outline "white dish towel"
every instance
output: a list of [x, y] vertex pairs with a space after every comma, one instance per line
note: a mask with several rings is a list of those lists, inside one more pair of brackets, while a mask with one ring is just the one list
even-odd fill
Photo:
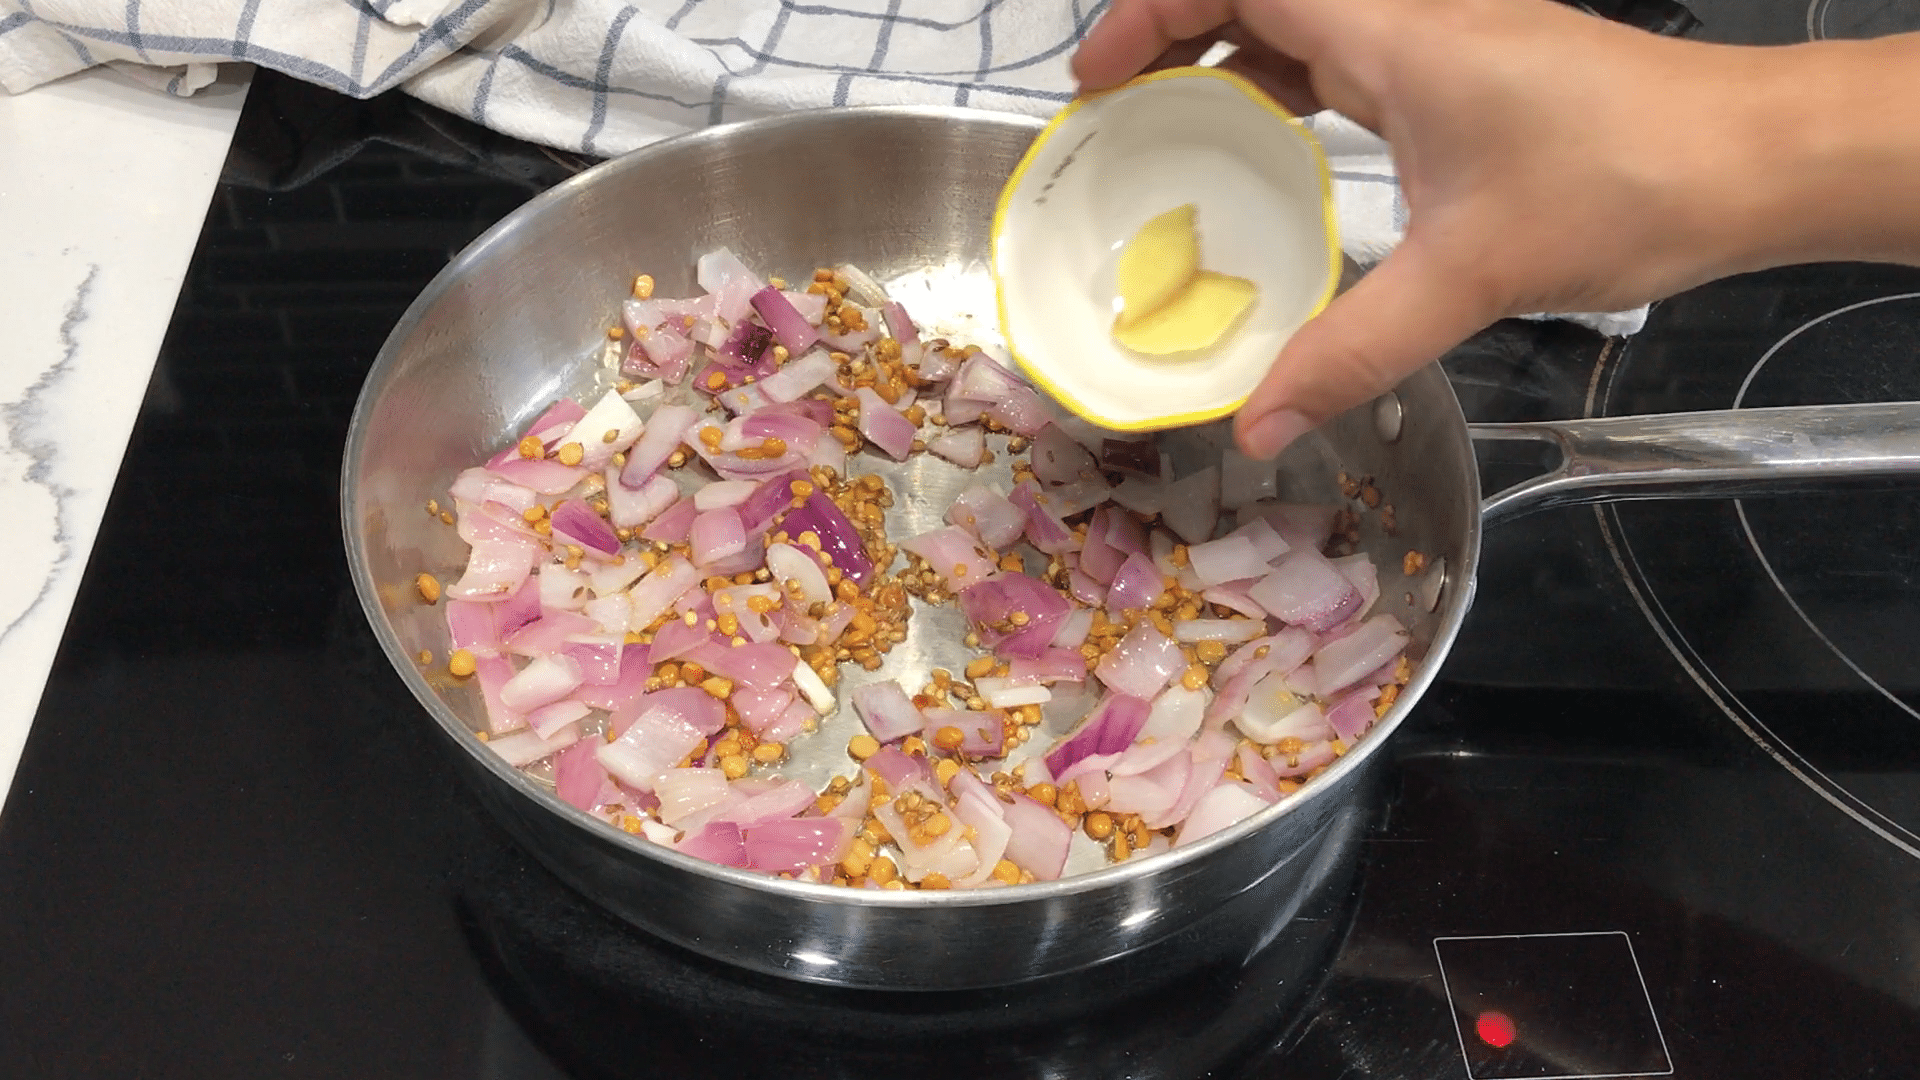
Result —
[[[593, 155], [616, 155], [679, 131], [800, 108], [885, 103], [957, 105], [1046, 116], [1071, 98], [1068, 55], [1107, 0], [330, 0], [0, 0], [0, 85], [14, 94], [94, 65], [109, 64], [165, 92], [184, 96], [210, 83], [217, 63], [250, 61], [361, 99], [395, 88], [505, 134]], [[1405, 211], [1384, 142], [1333, 113], [1310, 118], [1332, 158], [1342, 244], [1357, 263], [1369, 267], [1392, 248], [1404, 231]], [[1626, 313], [1561, 315], [1609, 334], [1632, 334], [1644, 324], [1645, 308]]]

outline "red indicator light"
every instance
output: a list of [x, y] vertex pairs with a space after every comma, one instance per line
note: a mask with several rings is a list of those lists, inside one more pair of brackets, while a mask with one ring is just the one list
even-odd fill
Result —
[[1511, 1018], [1499, 1011], [1485, 1011], [1478, 1016], [1475, 1023], [1475, 1032], [1483, 1042], [1495, 1048], [1505, 1048], [1513, 1042], [1516, 1036], [1516, 1028]]

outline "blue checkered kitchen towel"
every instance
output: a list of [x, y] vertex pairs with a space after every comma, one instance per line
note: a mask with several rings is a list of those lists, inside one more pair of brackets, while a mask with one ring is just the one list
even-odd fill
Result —
[[[0, 0], [0, 85], [14, 94], [94, 65], [109, 64], [168, 93], [186, 95], [210, 83], [220, 62], [252, 62], [360, 98], [395, 89], [519, 138], [594, 155], [615, 155], [680, 131], [801, 108], [854, 104], [946, 104], [1046, 116], [1071, 98], [1068, 55], [1109, 0], [568, 0]], [[1406, 211], [1384, 142], [1341, 117], [1326, 113], [1308, 119], [1330, 152], [1343, 245], [1362, 267], [1378, 261], [1404, 234]], [[1641, 311], [1570, 317], [1609, 334], [1633, 333], [1645, 320]]]

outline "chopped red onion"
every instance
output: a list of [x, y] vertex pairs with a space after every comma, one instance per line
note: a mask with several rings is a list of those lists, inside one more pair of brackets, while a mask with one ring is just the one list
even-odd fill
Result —
[[606, 771], [598, 762], [594, 754], [598, 739], [575, 743], [555, 756], [553, 763], [556, 794], [560, 800], [583, 811], [591, 812], [597, 804], [597, 794], [608, 778]]
[[1228, 535], [1243, 537], [1251, 542], [1262, 560], [1270, 563], [1289, 553], [1293, 546], [1264, 519], [1256, 518], [1239, 526]]
[[1071, 612], [1056, 631], [1055, 635], [1048, 644], [1059, 649], [1077, 651], [1084, 643], [1092, 628], [1093, 612], [1086, 608], [1078, 608]]
[[1390, 614], [1381, 614], [1368, 619], [1347, 636], [1322, 644], [1314, 655], [1314, 670], [1318, 682], [1317, 693], [1324, 698], [1330, 697], [1391, 660], [1406, 648], [1409, 638], [1399, 621]]
[[1227, 783], [1211, 788], [1197, 800], [1176, 835], [1173, 846], [1183, 846], [1229, 827], [1265, 808], [1267, 803], [1238, 784]]
[[740, 686], [759, 689], [773, 688], [788, 680], [794, 669], [794, 657], [785, 647], [775, 644], [756, 643], [729, 647], [711, 646], [695, 651], [697, 660], [710, 672], [728, 678]]
[[1293, 777], [1305, 775], [1325, 765], [1331, 764], [1337, 756], [1328, 740], [1307, 745], [1300, 753], [1282, 761], [1275, 761], [1273, 765], [1276, 775], [1282, 777]]
[[746, 548], [746, 533], [738, 511], [729, 506], [701, 513], [694, 519], [690, 534], [691, 552], [695, 565], [704, 569], [732, 556], [740, 554]]
[[648, 663], [654, 666], [681, 658], [691, 650], [710, 640], [712, 635], [702, 620], [689, 622], [681, 618], [669, 619], [655, 634], [647, 655]]
[[643, 793], [651, 793], [657, 776], [687, 757], [703, 739], [702, 733], [667, 710], [649, 709], [634, 720], [618, 738], [597, 748], [596, 757], [605, 768], [623, 783]]
[[684, 593], [697, 584], [700, 575], [687, 560], [677, 555], [671, 555], [646, 574], [630, 593], [632, 624], [643, 627], [667, 612]]
[[567, 641], [577, 635], [592, 634], [596, 624], [594, 619], [563, 610], [546, 613], [505, 638], [508, 650], [523, 655], [534, 656], [559, 650]]
[[478, 655], [494, 653], [501, 646], [502, 637], [495, 622], [495, 609], [501, 605], [482, 602], [449, 599], [445, 606], [450, 638], [450, 649], [465, 649]]
[[578, 499], [570, 499], [553, 508], [550, 517], [551, 526], [557, 541], [574, 544], [602, 555], [611, 556], [618, 553], [621, 543], [611, 526], [583, 501]]
[[1026, 534], [1029, 541], [1041, 551], [1050, 554], [1057, 554], [1074, 549], [1076, 542], [1074, 534], [1052, 510], [1041, 503], [1035, 485], [1030, 481], [1022, 481], [1012, 492], [1010, 500], [1026, 514]]
[[786, 348], [791, 356], [797, 357], [816, 342], [819, 336], [813, 325], [799, 312], [782, 292], [769, 286], [753, 294], [750, 300], [751, 305], [772, 332], [775, 339]]
[[[884, 746], [865, 762], [865, 768], [871, 771], [883, 781], [891, 792], [898, 794], [911, 783], [930, 787], [933, 783], [933, 773], [925, 757], [918, 755], [910, 755], [893, 746]], [[920, 731], [922, 723], [917, 723], [909, 734]]]
[[1147, 611], [1166, 592], [1163, 576], [1146, 555], [1137, 553], [1128, 556], [1114, 576], [1105, 599], [1105, 607], [1110, 614], [1116, 615], [1129, 610]]
[[1066, 782], [1065, 772], [1083, 759], [1096, 754], [1118, 754], [1132, 744], [1147, 721], [1151, 706], [1146, 699], [1115, 691], [1103, 698], [1079, 725], [1044, 755], [1044, 761], [1050, 773], [1062, 783]]
[[775, 402], [796, 402], [818, 387], [834, 378], [837, 369], [826, 349], [812, 349], [802, 354], [798, 354], [779, 370], [761, 380], [758, 384], [768, 399]]
[[984, 462], [986, 453], [984, 433], [976, 427], [965, 427], [958, 429], [951, 429], [927, 442], [927, 448], [929, 452], [964, 468], [976, 468]]
[[539, 501], [537, 492], [501, 478], [485, 468], [473, 467], [462, 471], [449, 489], [449, 494], [457, 501], [478, 506], [490, 502], [504, 505], [516, 513], [521, 513]]
[[533, 731], [523, 731], [491, 740], [486, 744], [512, 767], [522, 767], [544, 759], [578, 742], [581, 736], [577, 724], [567, 723], [553, 728], [550, 735], [543, 736]]
[[1183, 643], [1190, 643], [1209, 640], [1233, 643], [1250, 641], [1265, 635], [1265, 624], [1263, 620], [1249, 619], [1195, 619], [1175, 624], [1175, 639]]
[[783, 292], [784, 297], [811, 326], [817, 326], [825, 319], [827, 300], [824, 294], [807, 292], [789, 289]]
[[794, 541], [803, 542], [804, 533], [813, 533], [819, 542], [818, 550], [822, 551], [845, 576], [857, 584], [865, 581], [874, 571], [874, 567], [854, 526], [823, 492], [816, 491], [799, 507], [790, 511], [780, 522], [781, 529]]
[[1359, 738], [1374, 722], [1376, 718], [1373, 705], [1368, 696], [1360, 693], [1350, 695], [1326, 712], [1326, 722], [1336, 736], [1350, 744]]
[[1189, 690], [1176, 683], [1154, 699], [1146, 723], [1136, 738], [1178, 742], [1184, 745], [1199, 731], [1203, 723], [1208, 697], [1204, 690]]
[[1060, 681], [1083, 682], [1087, 674], [1085, 660], [1075, 647], [1048, 647], [1037, 657], [1016, 659], [1009, 662], [1009, 670], [1004, 682], [1010, 686], [1045, 684]]
[[1100, 608], [1105, 606], [1108, 588], [1077, 568], [1069, 569], [1068, 580], [1068, 591], [1074, 599], [1091, 608]]
[[1296, 504], [1262, 502], [1242, 507], [1236, 511], [1237, 521], [1243, 525], [1253, 520], [1264, 520], [1292, 547], [1322, 548], [1331, 537], [1333, 524], [1340, 508], [1334, 505]]
[[1231, 719], [1236, 728], [1249, 739], [1264, 744], [1275, 744], [1286, 738], [1295, 738], [1305, 743], [1327, 738], [1333, 733], [1320, 706], [1301, 697], [1281, 673], [1273, 672], [1254, 683], [1245, 706]]
[[1316, 550], [1302, 547], [1283, 557], [1270, 574], [1247, 590], [1247, 595], [1269, 613], [1287, 623], [1318, 631], [1337, 625], [1358, 610], [1362, 595], [1343, 574]]
[[549, 655], [536, 657], [503, 685], [500, 690], [500, 704], [517, 713], [524, 713], [556, 701], [570, 693], [581, 685], [582, 675], [578, 664], [569, 657]]
[[1021, 793], [1011, 793], [1011, 802], [1002, 806], [1003, 818], [1011, 830], [1004, 856], [1039, 881], [1057, 880], [1064, 868], [1072, 838], [1072, 829], [1052, 809]]
[[998, 863], [1002, 858], [1012, 837], [1012, 827], [1005, 822], [998, 799], [969, 790], [955, 802], [954, 811], [963, 826], [972, 832], [971, 843], [977, 859], [977, 866], [973, 873], [955, 882], [959, 887], [975, 887], [989, 882]]
[[853, 263], [840, 263], [833, 268], [837, 275], [846, 279], [849, 284], [848, 295], [861, 304], [869, 306], [880, 306], [889, 302], [889, 297], [884, 288], [874, 279]]
[[746, 318], [751, 309], [751, 299], [765, 284], [731, 252], [724, 247], [700, 256], [696, 266], [696, 280], [700, 287], [713, 296], [715, 317], [731, 324]]
[[962, 609], [984, 644], [1004, 658], [1039, 657], [1050, 644], [1054, 632], [1067, 615], [1070, 605], [1060, 594], [1042, 582], [1018, 572], [1003, 572], [966, 588], [959, 596]]
[[1026, 525], [1026, 513], [1004, 496], [984, 485], [976, 484], [959, 493], [947, 510], [946, 520], [965, 529], [994, 551], [1002, 551], [1012, 546], [1019, 538]]
[[621, 367], [622, 373], [636, 378], [657, 379], [669, 384], [676, 384], [684, 378], [689, 367], [695, 343], [675, 327], [663, 325], [658, 327], [634, 331], [634, 340]]
[[642, 530], [641, 537], [647, 540], [671, 544], [683, 542], [689, 538], [692, 523], [698, 512], [692, 499], [680, 498], [660, 513]]
[[940, 728], [950, 726], [962, 731], [963, 741], [958, 749], [964, 755], [977, 758], [998, 758], [1005, 753], [1005, 727], [1001, 713], [935, 708], [923, 710], [925, 721], [923, 731], [930, 743]]
[[1184, 753], [1169, 757], [1147, 772], [1136, 775], [1110, 777], [1108, 809], [1121, 814], [1136, 813], [1151, 821], [1165, 814], [1178, 800], [1194, 768], [1192, 758]]
[[664, 823], [676, 826], [689, 817], [725, 802], [731, 792], [725, 773], [716, 768], [673, 768], [660, 773], [656, 779], [654, 791], [659, 800], [658, 815]]
[[533, 567], [542, 554], [541, 545], [531, 539], [514, 537], [494, 539], [473, 544], [466, 567], [459, 581], [445, 588], [445, 594], [451, 598], [478, 600], [496, 599], [510, 594], [527, 582]]
[[648, 419], [640, 437], [630, 450], [620, 475], [622, 483], [631, 488], [638, 488], [663, 465], [699, 420], [699, 413], [692, 408], [676, 405], [661, 405]]
[[730, 822], [710, 822], [695, 832], [691, 832], [679, 841], [675, 848], [685, 854], [718, 865], [745, 868], [749, 865], [745, 842], [738, 826]]
[[998, 569], [993, 553], [982, 548], [979, 541], [964, 529], [948, 526], [906, 539], [899, 546], [925, 560], [931, 570], [946, 582], [949, 588], [957, 591], [988, 578]]
[[1161, 479], [1136, 476], [1129, 476], [1109, 495], [1113, 502], [1137, 514], [1148, 517], [1160, 514], [1165, 509], [1169, 484]]
[[[895, 681], [883, 681], [860, 687], [852, 691], [851, 698], [855, 710], [873, 737], [883, 743], [888, 743], [922, 731], [926, 725], [925, 715], [916, 707], [903, 689]], [[897, 786], [889, 779], [890, 786]]]
[[861, 435], [895, 460], [905, 461], [912, 448], [912, 444], [917, 435], [917, 428], [869, 387], [856, 388], [855, 395], [860, 403], [858, 426]]
[[552, 458], [527, 459], [515, 456], [505, 461], [487, 466], [489, 471], [516, 484], [524, 486], [542, 494], [554, 495], [569, 491], [585, 477], [587, 471], [577, 466], [567, 466]]
[[693, 498], [697, 510], [704, 512], [725, 507], [737, 507], [748, 499], [762, 484], [754, 481], [735, 480], [731, 481], [718, 481], [705, 485], [694, 494]]
[[1367, 554], [1362, 553], [1329, 560], [1332, 565], [1353, 584], [1362, 598], [1348, 620], [1364, 617], [1378, 598], [1381, 592], [1376, 565]]
[[728, 701], [739, 715], [741, 723], [757, 736], [762, 735], [782, 718], [796, 696], [792, 689], [755, 690], [748, 688], [736, 688]]
[[793, 506], [793, 485], [797, 482], [810, 482], [809, 474], [805, 470], [797, 469], [791, 472], [772, 477], [760, 482], [738, 508], [745, 530], [750, 537], [763, 534], [782, 514]]
[[849, 852], [854, 832], [844, 820], [832, 817], [791, 818], [762, 824], [743, 830], [745, 859], [751, 868], [770, 873], [795, 872], [811, 867], [838, 863]]
[[1161, 691], [1171, 679], [1185, 668], [1186, 662], [1176, 643], [1144, 620], [1127, 634], [1114, 649], [1102, 657], [1094, 673], [1105, 685], [1119, 693], [1150, 700]]
[[667, 477], [656, 475], [648, 479], [637, 489], [627, 487], [609, 467], [606, 476], [606, 493], [609, 509], [609, 519], [616, 527], [637, 528], [653, 520], [680, 498], [679, 488]]
[[1031, 704], [1043, 704], [1051, 700], [1051, 691], [1037, 682], [1016, 683], [1009, 677], [997, 677], [983, 676], [974, 681], [975, 688], [990, 707], [997, 709], [1014, 708]]

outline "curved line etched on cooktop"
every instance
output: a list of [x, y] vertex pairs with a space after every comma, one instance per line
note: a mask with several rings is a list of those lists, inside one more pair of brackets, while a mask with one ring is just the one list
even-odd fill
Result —
[[[1827, 803], [1911, 857], [1920, 859], [1920, 835], [1887, 817], [1816, 766], [1773, 731], [1724, 684], [1694, 649], [1651, 589], [1613, 505], [1597, 505], [1592, 508], [1606, 548], [1632, 598], [1662, 644], [1711, 702], [1754, 744]], [[1615, 363], [1603, 379], [1602, 371], [1614, 357], [1603, 349], [1588, 388], [1585, 416], [1610, 415], [1611, 395], [1620, 366]], [[1755, 373], [1780, 347], [1813, 325], [1848, 311], [1890, 300], [1920, 297], [1920, 293], [1907, 293], [1842, 307], [1803, 324], [1774, 344], [1748, 374], [1735, 400], [1742, 401]], [[1824, 642], [1825, 636], [1802, 613], [1801, 617]], [[1851, 667], [1858, 668], [1835, 648], [1835, 654]], [[1787, 597], [1796, 613], [1800, 609]]]
[[[1920, 720], [1920, 713], [1885, 687], [1844, 652], [1805, 611], [1787, 588], [1758, 542], [1747, 515], [1745, 501], [1735, 499], [1735, 510], [1750, 547], [1771, 582], [1788, 605], [1820, 642], [1838, 659], [1884, 698], [1916, 720]], [[1849, 304], [1820, 315], [1789, 332], [1767, 349], [1743, 379], [1735, 396], [1732, 408], [1739, 409], [1758, 374], [1781, 349], [1811, 328], [1848, 313], [1886, 303], [1920, 298], [1920, 291], [1881, 297]]]

